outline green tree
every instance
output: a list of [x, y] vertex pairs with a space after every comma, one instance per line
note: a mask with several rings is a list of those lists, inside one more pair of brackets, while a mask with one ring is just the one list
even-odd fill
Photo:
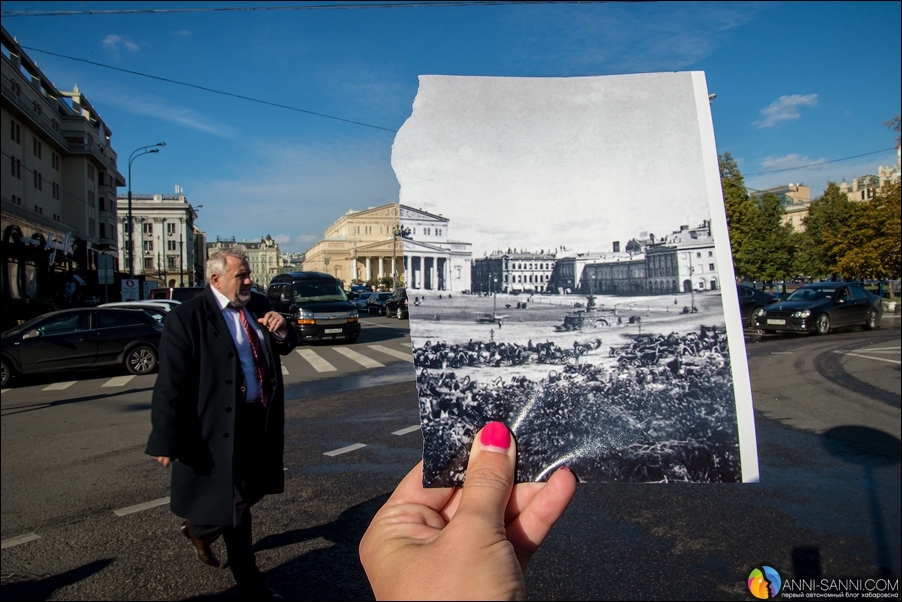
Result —
[[745, 231], [741, 244], [734, 258], [734, 262], [743, 275], [762, 280], [776, 280], [785, 279], [793, 275], [796, 244], [796, 238], [791, 225], [783, 223], [784, 210], [780, 197], [770, 192], [759, 198], [753, 198], [749, 207], [744, 209]]
[[754, 202], [750, 199], [741, 173], [736, 162], [728, 151], [718, 157], [720, 175], [721, 179], [732, 254], [734, 259], [734, 269], [737, 276], [743, 277], [750, 276], [737, 259], [749, 230], [751, 216], [755, 209]]
[[836, 254], [835, 271], [845, 279], [877, 279], [898, 278], [902, 269], [902, 245], [900, 233], [900, 184], [896, 183], [884, 187], [869, 201], [862, 203], [852, 203], [853, 207], [845, 224], [838, 232], [828, 234], [826, 238], [828, 245]]
[[837, 246], [840, 240], [840, 233], [847, 229], [852, 215], [858, 204], [849, 200], [836, 184], [830, 182], [822, 196], [817, 198], [810, 204], [808, 216], [803, 220], [804, 230], [800, 237], [799, 254], [796, 266], [797, 271], [815, 279], [820, 279], [835, 273], [840, 252]]

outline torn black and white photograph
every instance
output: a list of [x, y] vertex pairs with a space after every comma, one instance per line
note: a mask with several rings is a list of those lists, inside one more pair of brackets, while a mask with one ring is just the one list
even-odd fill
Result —
[[424, 444], [424, 486], [461, 486], [474, 433], [495, 419], [510, 427], [518, 446], [517, 481], [543, 481], [560, 466], [568, 466], [582, 482], [757, 482], [758, 466], [750, 385], [720, 183], [707, 85], [701, 71], [570, 78], [525, 78], [422, 76], [412, 113], [395, 138], [391, 161], [401, 186], [400, 209], [411, 333]]

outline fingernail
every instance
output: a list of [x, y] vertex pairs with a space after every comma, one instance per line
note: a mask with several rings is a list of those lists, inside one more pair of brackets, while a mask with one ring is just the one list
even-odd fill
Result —
[[483, 449], [491, 451], [498, 451], [506, 453], [507, 449], [510, 447], [511, 439], [510, 433], [507, 427], [501, 422], [491, 422], [485, 426], [480, 436], [480, 443]]

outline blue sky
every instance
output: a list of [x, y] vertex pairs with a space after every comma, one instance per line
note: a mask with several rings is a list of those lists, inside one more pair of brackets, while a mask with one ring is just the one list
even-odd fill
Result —
[[[718, 94], [712, 108], [718, 152], [732, 152], [752, 189], [803, 182], [818, 196], [826, 183], [877, 172], [878, 165], [895, 165], [894, 134], [882, 124], [900, 113], [900, 2], [762, 3], [523, 4], [394, 8], [183, 12], [12, 17], [16, 11], [147, 9], [302, 6], [306, 3], [188, 2], [3, 2], [3, 25], [21, 45], [395, 130], [409, 117], [420, 74], [558, 77], [683, 70], [705, 70], [710, 92]], [[252, 240], [271, 233], [286, 251], [305, 251], [342, 213], [398, 200], [398, 184], [390, 164], [394, 133], [210, 93], [28, 50], [57, 88], [68, 90], [77, 84], [110, 127], [123, 174], [131, 150], [163, 140], [168, 144], [159, 154], [138, 158], [133, 165], [133, 192], [170, 193], [180, 184], [192, 205], [200, 205], [198, 225], [213, 239], [218, 236]], [[868, 156], [789, 171], [773, 171], [876, 152]], [[615, 200], [628, 202], [628, 182]]]

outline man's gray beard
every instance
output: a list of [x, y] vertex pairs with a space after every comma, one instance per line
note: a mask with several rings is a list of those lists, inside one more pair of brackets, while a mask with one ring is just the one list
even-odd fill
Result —
[[249, 301], [251, 297], [251, 293], [249, 291], [245, 296], [239, 293], [236, 297], [236, 299], [232, 301], [232, 304], [238, 307], [242, 307], [246, 305]]

